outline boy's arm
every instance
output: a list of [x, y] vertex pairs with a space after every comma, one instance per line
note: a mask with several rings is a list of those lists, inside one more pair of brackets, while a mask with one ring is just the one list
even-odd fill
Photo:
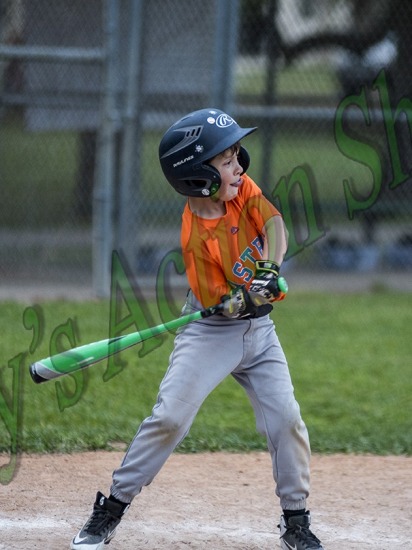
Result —
[[252, 294], [259, 295], [266, 302], [271, 302], [285, 299], [286, 294], [279, 289], [278, 281], [280, 268], [287, 250], [288, 233], [281, 216], [277, 215], [270, 218], [263, 227], [263, 234], [265, 238], [264, 244], [262, 260], [256, 260], [255, 265], [256, 269], [255, 276], [250, 286], [249, 290]]
[[263, 255], [262, 259], [271, 261], [277, 264], [278, 268], [282, 263], [287, 250], [288, 238], [288, 232], [281, 216], [277, 215], [269, 219], [264, 226], [263, 229], [264, 240]]

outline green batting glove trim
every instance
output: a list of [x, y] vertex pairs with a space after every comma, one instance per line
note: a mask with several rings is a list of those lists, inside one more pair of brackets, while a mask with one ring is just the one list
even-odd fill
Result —
[[262, 275], [270, 273], [275, 277], [279, 277], [280, 266], [274, 262], [269, 260], [258, 260], [256, 261], [255, 262], [256, 272], [256, 276]]

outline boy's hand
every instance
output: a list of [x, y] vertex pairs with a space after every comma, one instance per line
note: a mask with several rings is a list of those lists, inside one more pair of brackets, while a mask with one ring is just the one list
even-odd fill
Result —
[[260, 317], [269, 314], [273, 308], [269, 303], [262, 304], [260, 300], [256, 300], [242, 286], [234, 289], [227, 295], [222, 296], [221, 301], [223, 304], [223, 315], [229, 318], [239, 319]]
[[279, 274], [279, 266], [274, 262], [267, 260], [258, 260], [255, 262], [256, 270], [255, 277], [250, 286], [249, 290], [252, 294], [256, 294], [260, 296], [268, 302], [278, 301], [282, 300], [286, 297], [286, 293], [281, 291], [278, 284]]
[[221, 301], [223, 304], [223, 315], [229, 318], [238, 319], [256, 316], [255, 315], [257, 311], [257, 307], [253, 302], [247, 291], [242, 286], [229, 291], [231, 292], [227, 295], [222, 296]]

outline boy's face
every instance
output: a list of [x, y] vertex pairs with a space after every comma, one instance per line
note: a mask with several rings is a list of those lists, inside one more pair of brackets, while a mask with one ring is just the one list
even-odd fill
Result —
[[239, 189], [243, 182], [241, 175], [243, 169], [238, 160], [239, 146], [230, 148], [213, 158], [209, 163], [219, 171], [221, 178], [221, 185], [217, 193], [212, 197], [225, 202], [230, 201], [236, 197]]

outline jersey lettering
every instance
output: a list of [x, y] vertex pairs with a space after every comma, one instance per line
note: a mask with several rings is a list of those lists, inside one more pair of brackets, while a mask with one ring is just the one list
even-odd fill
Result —
[[263, 256], [263, 245], [262, 241], [260, 237], [256, 237], [252, 242], [252, 244], [255, 248], [259, 254], [262, 259]]
[[250, 269], [243, 266], [240, 262], [236, 262], [233, 268], [233, 273], [238, 277], [244, 280], [245, 282], [249, 282], [252, 278], [254, 274], [253, 270]]
[[252, 249], [249, 247], [247, 247], [242, 253], [240, 256], [240, 258], [243, 262], [247, 262], [245, 261], [250, 260], [253, 264], [255, 261], [255, 259], [252, 254]]

